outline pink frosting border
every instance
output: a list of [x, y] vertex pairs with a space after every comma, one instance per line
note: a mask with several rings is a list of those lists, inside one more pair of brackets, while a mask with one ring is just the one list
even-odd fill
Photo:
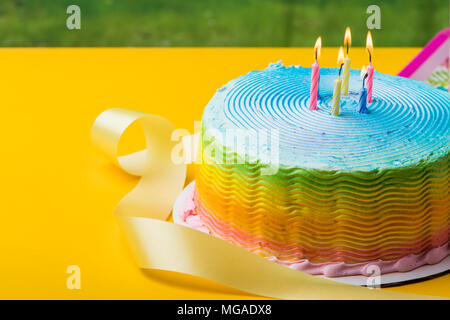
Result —
[[[327, 277], [336, 277], [358, 275], [368, 276], [372, 275], [377, 268], [381, 274], [396, 272], [407, 272], [425, 265], [437, 264], [450, 254], [450, 242], [447, 242], [445, 245], [434, 248], [426, 252], [416, 255], [411, 254], [395, 261], [386, 261], [378, 260], [355, 264], [347, 264], [343, 262], [319, 263], [312, 263], [305, 259], [305, 260], [294, 263], [286, 263], [279, 260], [274, 256], [266, 258], [291, 268], [297, 270], [314, 275], [323, 275]], [[197, 214], [193, 198], [193, 192], [186, 197], [183, 207], [185, 209], [179, 214], [183, 215], [177, 218], [186, 226], [209, 234], [214, 235], [201, 220], [200, 216]]]

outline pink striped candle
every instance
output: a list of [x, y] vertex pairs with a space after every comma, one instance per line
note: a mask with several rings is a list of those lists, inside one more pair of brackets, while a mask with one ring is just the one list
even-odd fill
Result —
[[372, 64], [369, 64], [367, 70], [367, 103], [372, 103], [372, 98], [373, 80], [373, 76], [374, 68]]
[[367, 103], [372, 103], [373, 76], [374, 68], [372, 64], [373, 46], [373, 42], [370, 30], [369, 30], [367, 34], [366, 41], [366, 48], [368, 52], [369, 56], [369, 64], [367, 70]]
[[318, 85], [319, 83], [320, 68], [318, 63], [316, 60], [312, 66], [311, 81], [310, 98], [310, 102], [309, 109], [312, 110], [316, 110], [317, 108]]
[[309, 109], [312, 110], [317, 110], [317, 106], [318, 90], [320, 74], [320, 68], [318, 63], [318, 59], [320, 56], [321, 47], [322, 43], [321, 37], [319, 36], [316, 41], [314, 48], [314, 51], [315, 61], [312, 66], [311, 80], [310, 95], [310, 100]]

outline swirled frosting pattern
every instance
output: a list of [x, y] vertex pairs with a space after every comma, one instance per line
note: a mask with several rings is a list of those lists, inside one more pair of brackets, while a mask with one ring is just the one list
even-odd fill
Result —
[[321, 68], [320, 76], [318, 109], [314, 112], [308, 109], [311, 68], [287, 67], [277, 63], [264, 70], [251, 72], [230, 82], [218, 91], [205, 110], [203, 120], [206, 126], [224, 132], [228, 129], [278, 129], [280, 133], [280, 164], [318, 169], [345, 170], [365, 170], [404, 166], [431, 157], [437, 158], [447, 154], [450, 148], [449, 138], [450, 122], [449, 94], [432, 88], [424, 83], [396, 76], [374, 73], [374, 101], [369, 106], [370, 114], [362, 114], [357, 112], [359, 94], [362, 84], [358, 70], [351, 70], [349, 95], [341, 97], [340, 117], [331, 116], [331, 103], [334, 81], [337, 77], [337, 70], [333, 68]]
[[[306, 261], [316, 264], [342, 263], [347, 266], [372, 261], [392, 262], [423, 254], [448, 243], [450, 234], [450, 95], [420, 82], [374, 72], [374, 103], [368, 104], [369, 114], [358, 113], [358, 95], [362, 85], [358, 71], [351, 69], [349, 95], [341, 98], [340, 116], [330, 115], [333, 82], [337, 75], [337, 69], [321, 69], [317, 110], [308, 110], [311, 68], [287, 67], [277, 63], [264, 70], [251, 72], [230, 82], [218, 91], [206, 108], [203, 117], [202, 147], [203, 164], [199, 166], [195, 196], [196, 211], [209, 230], [218, 236], [265, 256], [275, 257], [283, 263], [294, 264]], [[238, 144], [235, 129], [257, 135], [260, 130], [277, 133], [277, 145], [253, 143], [241, 139], [244, 148]], [[261, 147], [268, 149], [277, 148], [277, 171], [272, 174], [264, 174], [265, 161], [259, 156]], [[218, 161], [222, 159], [247, 160], [234, 163]], [[348, 275], [348, 268], [341, 273]]]

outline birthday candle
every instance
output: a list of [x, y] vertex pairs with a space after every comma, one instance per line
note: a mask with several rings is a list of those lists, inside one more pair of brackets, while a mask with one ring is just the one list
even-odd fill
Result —
[[349, 77], [351, 62], [350, 57], [349, 59], [348, 57], [344, 59], [342, 82], [342, 94], [344, 95], [348, 95], [349, 81]]
[[373, 76], [374, 68], [372, 64], [373, 44], [371, 33], [369, 30], [367, 36], [366, 41], [366, 49], [368, 50], [369, 56], [369, 64], [367, 70], [367, 103], [371, 103], [372, 101], [373, 78]]
[[360, 93], [359, 100], [359, 107], [358, 112], [361, 113], [368, 114], [369, 112], [369, 110], [367, 108], [367, 91], [364, 85], [365, 80], [367, 77], [366, 67], [365, 69], [364, 65], [361, 71], [361, 76], [363, 80], [362, 88]]
[[334, 84], [333, 96], [332, 103], [332, 109], [331, 114], [335, 116], [338, 116], [339, 114], [340, 105], [341, 85], [342, 82], [339, 76], [335, 81]]
[[369, 110], [367, 108], [366, 99], [367, 101], [367, 91], [365, 87], [364, 86], [361, 90], [359, 100], [359, 107], [358, 112], [361, 113], [368, 114], [369, 112]]
[[321, 37], [318, 37], [315, 44], [314, 48], [315, 56], [315, 61], [312, 66], [311, 80], [310, 95], [310, 102], [309, 109], [312, 110], [316, 110], [317, 108], [317, 103], [318, 89], [320, 72], [320, 68], [317, 60], [320, 56], [321, 42]]
[[338, 66], [340, 66], [338, 77], [335, 81], [334, 84], [333, 96], [332, 103], [332, 107], [331, 114], [335, 116], [339, 116], [340, 102], [341, 88], [342, 82], [340, 78], [340, 76], [342, 69], [344, 56], [342, 47], [340, 47], [338, 58], [337, 63], [338, 61]]
[[351, 61], [349, 57], [349, 47], [351, 44], [351, 32], [349, 27], [347, 27], [345, 32], [344, 43], [345, 47], [346, 45], [346, 58], [344, 59], [343, 74], [342, 79], [343, 77], [342, 84], [342, 94], [344, 95], [348, 95], [349, 82], [349, 78], [351, 63]]
[[369, 64], [368, 68], [367, 69], [367, 102], [370, 103], [372, 102], [372, 98], [373, 80], [373, 76], [374, 68], [372, 64]]
[[312, 66], [311, 80], [310, 99], [310, 104], [309, 109], [312, 110], [316, 110], [317, 108], [317, 101], [318, 89], [319, 75], [320, 73], [319, 69], [319, 65], [316, 60]]

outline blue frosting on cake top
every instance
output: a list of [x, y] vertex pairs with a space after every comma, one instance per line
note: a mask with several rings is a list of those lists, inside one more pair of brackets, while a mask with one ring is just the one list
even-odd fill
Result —
[[[206, 108], [202, 120], [206, 129], [221, 133], [217, 139], [226, 147], [231, 139], [224, 139], [227, 129], [270, 130], [277, 129], [279, 133], [279, 165], [332, 170], [372, 170], [409, 165], [418, 165], [424, 161], [431, 161], [448, 154], [450, 149], [450, 94], [424, 83], [400, 77], [374, 72], [373, 102], [367, 105], [370, 114], [358, 113], [358, 101], [362, 83], [359, 70], [351, 70], [349, 82], [349, 96], [341, 96], [340, 116], [331, 116], [331, 104], [334, 81], [337, 77], [338, 68], [321, 68], [320, 73], [318, 109], [314, 111], [309, 110], [309, 98], [311, 69], [297, 66], [284, 67], [281, 63], [276, 63], [263, 70], [251, 72], [236, 79], [219, 89]], [[249, 154], [257, 154], [252, 145]]]

